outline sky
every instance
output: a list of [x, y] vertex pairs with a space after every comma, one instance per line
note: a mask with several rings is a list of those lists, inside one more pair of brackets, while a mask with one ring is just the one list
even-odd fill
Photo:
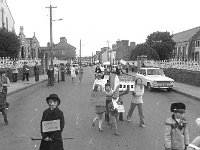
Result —
[[46, 7], [50, 7], [50, 5], [58, 7], [53, 9], [53, 20], [64, 19], [61, 21], [53, 21], [53, 41], [56, 45], [60, 41], [60, 37], [66, 37], [68, 43], [76, 47], [76, 52], [79, 56], [80, 44], [81, 39], [81, 44], [82, 56], [90, 56], [97, 51], [100, 51], [102, 47], [107, 47], [109, 42], [110, 47], [118, 40], [129, 40], [129, 42], [135, 42], [138, 44], [145, 42], [147, 38], [147, 36], [154, 32], [159, 31], [163, 32], [167, 31], [171, 33], [176, 33], [200, 26], [200, 10], [199, 8], [200, 0], [6, 0], [15, 22], [15, 30], [18, 35], [19, 33], [20, 26], [23, 26], [26, 37], [31, 37], [35, 34], [41, 46], [46, 46], [50, 39], [50, 11]]

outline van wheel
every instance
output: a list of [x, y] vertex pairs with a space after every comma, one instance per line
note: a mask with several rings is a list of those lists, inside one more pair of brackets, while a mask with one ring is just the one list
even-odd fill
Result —
[[147, 85], [147, 88], [150, 93], [151, 91], [152, 93], [153, 89], [150, 84], [149, 82]]

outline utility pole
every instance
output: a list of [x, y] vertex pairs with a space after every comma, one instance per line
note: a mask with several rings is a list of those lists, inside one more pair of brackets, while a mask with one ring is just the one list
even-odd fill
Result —
[[[112, 60], [111, 55], [111, 51], [109, 51], [110, 56], [109, 60], [110, 58], [110, 68], [112, 66], [112, 62], [111, 58]], [[106, 42], [108, 45], [108, 50], [110, 50], [109, 45], [110, 41], [108, 39]]]
[[79, 61], [81, 67], [81, 39], [80, 41], [80, 60]]
[[53, 7], [50, 3], [50, 6], [45, 8], [51, 9], [50, 10], [50, 45], [51, 59], [51, 65], [53, 65], [53, 43], [52, 30], [52, 10], [53, 8], [57, 8], [58, 7]]
[[93, 51], [92, 53], [92, 65], [93, 63]]

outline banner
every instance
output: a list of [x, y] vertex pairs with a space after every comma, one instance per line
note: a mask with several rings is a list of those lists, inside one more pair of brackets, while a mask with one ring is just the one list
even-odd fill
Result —
[[92, 105], [94, 105], [105, 106], [106, 104], [106, 93], [102, 91], [92, 91], [90, 101]]
[[51, 121], [42, 121], [42, 131], [45, 132], [57, 131], [60, 130], [60, 120], [53, 120]]

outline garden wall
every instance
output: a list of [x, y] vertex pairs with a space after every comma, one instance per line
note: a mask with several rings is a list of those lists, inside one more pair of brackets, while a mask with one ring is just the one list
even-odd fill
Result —
[[200, 72], [198, 71], [192, 71], [181, 69], [169, 68], [164, 70], [166, 76], [171, 78], [175, 80], [175, 82], [179, 82], [191, 85], [200, 87]]

